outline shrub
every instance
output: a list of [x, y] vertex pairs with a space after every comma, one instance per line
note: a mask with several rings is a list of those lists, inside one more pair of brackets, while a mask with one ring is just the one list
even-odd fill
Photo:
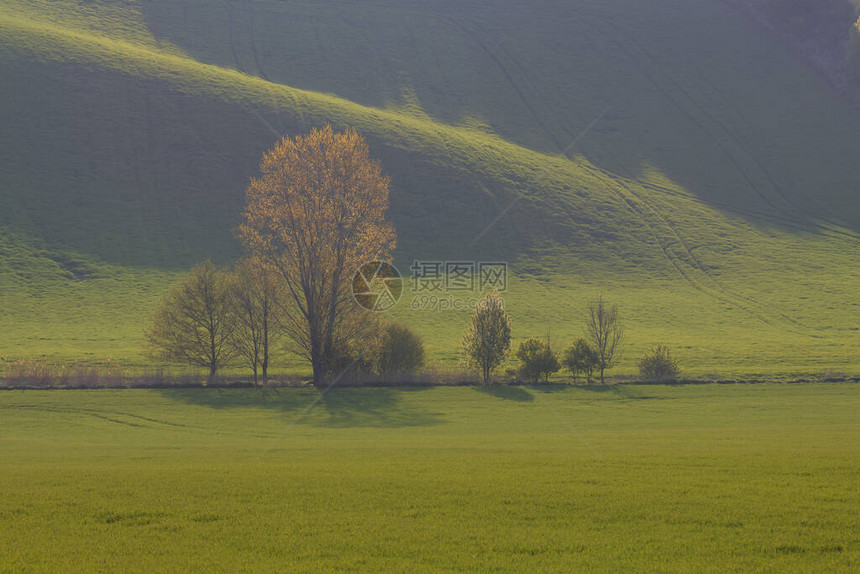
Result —
[[516, 354], [521, 363], [521, 372], [522, 376], [536, 384], [542, 376], [545, 382], [548, 380], [549, 375], [558, 371], [560, 367], [558, 360], [552, 350], [549, 342], [542, 339], [533, 337], [521, 343]]
[[664, 345], [658, 344], [652, 348], [641, 357], [638, 363], [639, 370], [642, 377], [648, 380], [673, 380], [677, 377], [679, 369], [676, 359], [672, 357], [668, 348]]
[[600, 362], [599, 354], [596, 349], [583, 338], [578, 338], [573, 344], [565, 353], [563, 360], [563, 364], [571, 373], [575, 383], [579, 375], [585, 375], [587, 384], [591, 382], [593, 372], [598, 366]]
[[375, 359], [377, 373], [383, 375], [412, 374], [424, 365], [425, 354], [422, 339], [405, 325], [395, 323], [384, 325]]
[[360, 348], [354, 344], [346, 344], [342, 342], [335, 346], [329, 358], [324, 383], [326, 388], [334, 385], [363, 384], [373, 375], [374, 360], [372, 348]]

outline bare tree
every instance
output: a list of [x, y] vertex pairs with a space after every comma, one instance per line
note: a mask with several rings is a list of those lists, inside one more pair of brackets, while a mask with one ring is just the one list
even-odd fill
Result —
[[506, 359], [510, 349], [511, 333], [511, 321], [504, 307], [504, 302], [498, 293], [487, 294], [474, 311], [467, 331], [462, 342], [463, 353], [467, 364], [479, 371], [486, 386], [491, 383], [493, 371]]
[[208, 384], [214, 383], [217, 370], [228, 364], [235, 356], [235, 350], [229, 343], [236, 326], [231, 312], [229, 280], [226, 274], [208, 261], [193, 268], [189, 276], [171, 289], [155, 312], [151, 325], [145, 332], [146, 338], [157, 353], [166, 359], [209, 369]]
[[277, 283], [274, 277], [257, 262], [246, 258], [238, 265], [234, 274], [231, 288], [232, 302], [232, 311], [235, 317], [235, 327], [231, 343], [237, 355], [242, 358], [253, 371], [254, 385], [258, 384], [260, 370], [264, 386], [268, 381], [268, 371], [272, 350], [281, 332], [276, 328], [278, 299]]
[[589, 303], [586, 327], [588, 338], [597, 353], [598, 359], [597, 366], [600, 372], [601, 385], [605, 384], [604, 371], [612, 367], [619, 356], [621, 343], [624, 337], [623, 329], [619, 321], [617, 305], [608, 306], [602, 295]]

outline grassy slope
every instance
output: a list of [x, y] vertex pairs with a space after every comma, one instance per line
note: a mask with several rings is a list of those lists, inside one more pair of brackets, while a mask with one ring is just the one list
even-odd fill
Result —
[[860, 385], [713, 385], [697, 387], [616, 387], [609, 390], [503, 388], [492, 396], [471, 388], [415, 390], [369, 389], [334, 390], [307, 412], [313, 391], [96, 391], [0, 393], [0, 527], [0, 568], [47, 570], [327, 570], [696, 571], [854, 571], [860, 560], [858, 413]]
[[[76, 359], [87, 353], [141, 362], [139, 329], [159, 292], [183, 268], [207, 255], [226, 262], [238, 252], [228, 230], [236, 221], [243, 189], [260, 153], [275, 139], [260, 117], [280, 131], [299, 131], [323, 121], [354, 125], [366, 135], [394, 178], [392, 214], [401, 232], [400, 263], [416, 258], [473, 256], [513, 261], [517, 272], [509, 298], [519, 337], [547, 331], [562, 339], [578, 333], [583, 300], [601, 290], [622, 304], [631, 338], [625, 370], [647, 344], [660, 340], [678, 348], [687, 372], [755, 373], [860, 369], [852, 350], [860, 341], [857, 193], [860, 168], [853, 159], [860, 118], [765, 40], [753, 35], [732, 14], [709, 2], [662, 2], [643, 18], [622, 17], [639, 5], [620, 0], [612, 3], [549, 4], [522, 27], [523, 5], [501, 12], [476, 3], [461, 7], [390, 4], [246, 3], [155, 2], [94, 4], [5, 2], [0, 8], [0, 61], [4, 74], [0, 100], [12, 113], [4, 120], [0, 225], [0, 317], [2, 354]], [[435, 358], [453, 358], [464, 314], [416, 313], [403, 305], [394, 313], [425, 333]], [[493, 230], [464, 254], [463, 248], [516, 197], [522, 197]], [[603, 120], [572, 150], [572, 162], [558, 153], [604, 110]]]

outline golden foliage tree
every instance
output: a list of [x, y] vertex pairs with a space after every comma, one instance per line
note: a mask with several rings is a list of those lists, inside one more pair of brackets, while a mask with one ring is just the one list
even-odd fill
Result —
[[386, 221], [389, 182], [378, 161], [371, 159], [366, 140], [351, 128], [339, 134], [328, 125], [294, 138], [285, 137], [262, 158], [261, 177], [252, 180], [246, 191], [246, 207], [239, 235], [249, 253], [277, 276], [286, 298], [281, 315], [283, 328], [298, 350], [312, 365], [315, 385], [323, 385], [339, 349], [347, 348], [361, 333], [364, 323], [358, 314], [364, 312], [351, 300], [350, 279], [364, 262], [388, 259], [395, 245], [395, 233], [392, 225]]
[[190, 275], [170, 290], [156, 310], [151, 325], [145, 332], [146, 338], [157, 354], [166, 359], [209, 369], [208, 384], [214, 382], [216, 372], [236, 357], [234, 347], [230, 344], [235, 328], [234, 316], [231, 310], [230, 282], [227, 274], [217, 269], [210, 261], [192, 268]]

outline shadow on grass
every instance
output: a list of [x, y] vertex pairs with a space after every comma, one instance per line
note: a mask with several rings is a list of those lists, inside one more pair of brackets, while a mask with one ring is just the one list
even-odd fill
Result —
[[546, 393], [544, 394], [568, 391], [573, 388], [578, 388], [572, 385], [564, 383], [543, 383], [539, 384], [531, 384], [526, 387], [536, 392]]
[[629, 385], [623, 384], [600, 385], [581, 385], [576, 388], [586, 391], [618, 398], [624, 400], [645, 400], [649, 399], [662, 400], [668, 397], [664, 397], [645, 394], [643, 390], [639, 388], [634, 388]]
[[619, 393], [618, 385], [611, 385], [589, 384], [584, 384], [582, 385], [577, 385], [576, 388], [587, 391], [598, 393]]
[[287, 423], [324, 427], [349, 428], [393, 428], [437, 425], [445, 422], [440, 413], [431, 412], [404, 401], [405, 395], [422, 391], [420, 387], [409, 388], [334, 388], [323, 393], [312, 388], [288, 389], [216, 389], [164, 389], [157, 391], [164, 397], [190, 405], [219, 409], [263, 409], [283, 413]]
[[499, 398], [520, 402], [534, 401], [533, 395], [523, 388], [518, 386], [482, 386], [480, 387], [473, 387], [479, 392]]

